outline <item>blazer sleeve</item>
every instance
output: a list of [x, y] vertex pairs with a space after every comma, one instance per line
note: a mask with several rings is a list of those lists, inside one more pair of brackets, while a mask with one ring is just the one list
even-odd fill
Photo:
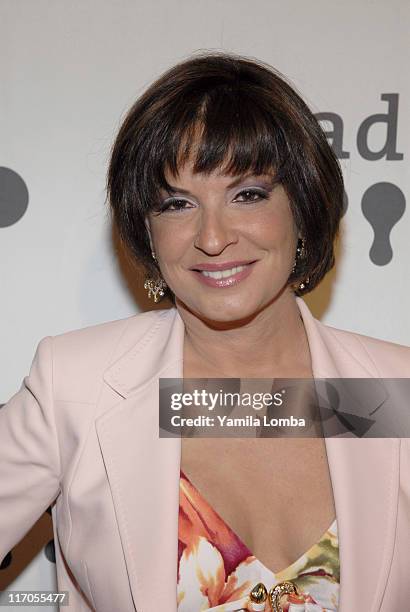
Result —
[[20, 388], [0, 410], [0, 563], [11, 549], [18, 543], [58, 495], [60, 488], [60, 458], [53, 403], [53, 378], [52, 337], [48, 336], [39, 341], [30, 369], [29, 375], [24, 378]]

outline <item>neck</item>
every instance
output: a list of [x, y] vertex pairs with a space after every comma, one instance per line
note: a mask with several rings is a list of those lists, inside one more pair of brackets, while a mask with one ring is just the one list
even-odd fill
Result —
[[311, 370], [309, 347], [302, 319], [294, 294], [290, 292], [285, 292], [254, 316], [233, 324], [216, 322], [202, 319], [179, 303], [175, 304], [185, 325], [184, 352], [184, 377], [224, 377], [263, 378], [283, 376], [295, 377], [305, 377]]

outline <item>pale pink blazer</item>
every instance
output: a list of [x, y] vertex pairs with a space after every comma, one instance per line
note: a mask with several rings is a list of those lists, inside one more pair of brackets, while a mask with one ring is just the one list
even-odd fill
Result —
[[[182, 377], [184, 323], [176, 309], [152, 311], [40, 340], [29, 374], [19, 390], [0, 411], [0, 561], [24, 535], [53, 501], [53, 517], [58, 587], [70, 592], [70, 607], [61, 609], [80, 611], [93, 609], [103, 612], [175, 612], [176, 606], [177, 536], [179, 496], [180, 440], [158, 438], [158, 377]], [[410, 610], [410, 439], [355, 439], [343, 437], [327, 439], [326, 444], [338, 522], [341, 571], [340, 612], [402, 612]], [[410, 348], [329, 327], [315, 319], [301, 297], [297, 299], [310, 347], [315, 378], [338, 377], [410, 377]]]

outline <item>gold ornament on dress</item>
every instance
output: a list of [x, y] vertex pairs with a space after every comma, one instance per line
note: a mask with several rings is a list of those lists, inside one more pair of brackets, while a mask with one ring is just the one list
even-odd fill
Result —
[[269, 598], [273, 612], [283, 612], [283, 610], [280, 601], [283, 595], [294, 593], [293, 594], [299, 595], [296, 585], [290, 581], [285, 581], [280, 583], [279, 583], [269, 591]]
[[268, 593], [266, 586], [262, 583], [257, 583], [250, 592], [249, 598], [249, 602], [246, 609], [250, 612], [266, 610], [265, 604], [267, 599], [269, 598], [270, 608], [272, 612], [284, 612], [280, 601], [283, 596], [289, 594], [299, 595], [296, 585], [290, 581], [284, 581], [272, 587]]
[[268, 591], [263, 583], [257, 583], [250, 592], [248, 610], [255, 612], [259, 612], [257, 611], [263, 612], [265, 609], [265, 603], [267, 599], [268, 595]]

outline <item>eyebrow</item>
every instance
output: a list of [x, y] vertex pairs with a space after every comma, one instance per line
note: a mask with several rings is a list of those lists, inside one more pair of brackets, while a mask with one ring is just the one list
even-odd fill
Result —
[[[245, 175], [241, 175], [235, 179], [229, 184], [226, 187], [226, 189], [230, 189], [230, 188], [234, 187], [244, 180], [248, 178], [258, 178], [257, 175], [251, 174], [243, 174]], [[178, 192], [186, 195], [190, 195], [190, 191], [170, 185], [169, 186], [169, 192], [174, 193]], [[275, 180], [274, 177], [271, 177], [271, 184], [273, 185]]]

